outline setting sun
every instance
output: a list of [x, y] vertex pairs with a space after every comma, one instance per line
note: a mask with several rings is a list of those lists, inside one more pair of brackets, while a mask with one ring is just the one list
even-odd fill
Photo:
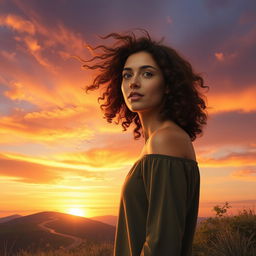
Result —
[[71, 208], [66, 212], [72, 215], [81, 216], [81, 217], [85, 217], [85, 211], [83, 209], [77, 208]]

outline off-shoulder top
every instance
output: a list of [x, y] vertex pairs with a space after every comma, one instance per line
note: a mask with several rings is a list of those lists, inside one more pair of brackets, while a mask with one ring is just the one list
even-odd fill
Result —
[[121, 192], [118, 219], [116, 229], [114, 247], [114, 256], [191, 256], [192, 252], [192, 244], [197, 221], [200, 191], [200, 176], [198, 163], [191, 159], [159, 154], [147, 154], [134, 163], [126, 177]]

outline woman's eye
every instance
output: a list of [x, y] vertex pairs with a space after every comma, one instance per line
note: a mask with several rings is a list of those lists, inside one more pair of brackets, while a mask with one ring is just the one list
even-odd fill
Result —
[[152, 77], [154, 75], [150, 72], [144, 72], [143, 76], [144, 75], [146, 77]]
[[125, 79], [129, 78], [130, 74], [129, 73], [125, 73], [121, 76]]
[[[147, 78], [149, 78], [153, 76], [153, 74], [151, 72], [147, 71], [142, 74], [142, 75]], [[128, 79], [133, 75], [129, 73], [125, 73], [121, 76], [125, 79]]]

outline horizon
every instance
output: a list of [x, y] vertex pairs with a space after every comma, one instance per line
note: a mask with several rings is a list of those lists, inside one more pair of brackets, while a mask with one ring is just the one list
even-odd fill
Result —
[[[52, 211], [41, 211], [39, 212], [33, 212], [29, 214], [25, 215], [23, 215], [16, 213], [10, 215], [4, 216], [0, 216], [0, 220], [2, 218], [9, 217], [17, 215], [23, 217], [35, 214], [46, 212], [61, 213], [65, 214], [79, 217], [88, 218], [101, 217], [108, 216], [119, 217], [116, 215], [105, 215], [93, 216], [89, 217], [83, 216], [78, 215], [64, 212]], [[209, 218], [214, 216], [198, 216], [198, 218]]]
[[3, 218], [14, 216], [18, 215], [19, 216], [23, 217], [35, 214], [47, 212], [60, 213], [61, 213], [74, 216], [86, 218], [102, 217], [105, 216], [111, 216], [118, 217], [114, 215], [105, 215], [95, 216], [89, 217], [73, 214], [64, 212], [52, 211], [41, 211], [39, 212], [32, 212], [29, 214], [25, 215], [17, 214], [19, 213], [14, 213], [10, 215], [4, 216], [0, 216], [0, 219]]
[[[107, 216], [111, 216], [118, 217], [118, 215], [107, 214], [105, 215], [87, 216], [79, 215], [74, 213], [74, 214], [66, 212], [62, 212], [57, 210], [42, 210], [40, 211], [31, 211], [30, 213], [24, 214], [25, 215], [16, 212], [16, 213], [13, 212], [12, 214], [8, 215], [1, 215], [1, 210], [0, 213], [0, 218], [10, 217], [11, 216], [18, 215], [22, 217], [23, 217], [39, 213], [47, 212], [51, 212], [60, 213], [71, 215], [79, 217], [90, 218]], [[243, 207], [238, 209], [234, 212], [232, 211], [232, 202], [228, 202], [231, 207], [230, 209], [228, 209], [226, 214], [223, 215], [227, 216], [231, 215], [232, 216], [238, 215], [241, 210], [241, 213], [244, 209], [247, 210], [251, 210], [254, 212], [255, 212], [255, 208], [254, 206], [250, 207]], [[198, 214], [198, 218], [206, 218], [215, 217], [216, 214], [215, 214], [213, 210], [211, 211], [213, 212], [211, 215], [207, 216], [199, 216]], [[219, 206], [223, 206], [224, 204], [223, 205], [219, 205]]]

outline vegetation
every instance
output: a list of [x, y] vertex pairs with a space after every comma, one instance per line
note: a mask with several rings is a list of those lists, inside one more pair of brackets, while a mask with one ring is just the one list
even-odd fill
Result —
[[208, 218], [200, 223], [198, 224], [193, 245], [193, 256], [256, 256], [256, 216], [254, 211], [250, 209], [245, 209], [235, 216], [227, 215], [227, 209], [231, 207], [226, 201], [223, 207], [216, 206], [212, 209], [216, 212], [216, 216], [213, 218]]
[[[215, 217], [208, 218], [198, 224], [193, 245], [193, 256], [256, 256], [256, 216], [254, 210], [248, 209], [241, 210], [237, 216], [228, 215], [228, 210], [231, 206], [227, 202], [222, 206], [214, 206], [213, 211], [215, 211]], [[82, 245], [75, 249], [67, 251], [63, 249], [55, 250], [54, 249], [46, 251], [31, 252], [21, 251], [14, 256], [113, 256], [113, 244], [109, 243], [95, 244], [96, 243], [82, 244]], [[2, 256], [13, 256], [11, 252], [7, 252]]]
[[231, 208], [231, 207], [228, 202], [225, 202], [224, 206], [222, 206], [222, 207], [218, 205], [214, 206], [213, 211], [217, 212], [216, 213], [216, 217], [221, 217], [225, 214], [227, 213], [227, 209]]
[[[99, 244], [95, 243], [85, 243], [75, 249], [67, 250], [61, 248], [58, 250], [53, 250], [43, 251], [39, 250], [36, 252], [31, 252], [25, 251], [23, 250], [16, 254], [15, 256], [112, 256], [113, 254], [113, 244], [109, 243], [103, 243]], [[12, 253], [5, 252], [7, 253], [2, 256], [14, 256]]]

